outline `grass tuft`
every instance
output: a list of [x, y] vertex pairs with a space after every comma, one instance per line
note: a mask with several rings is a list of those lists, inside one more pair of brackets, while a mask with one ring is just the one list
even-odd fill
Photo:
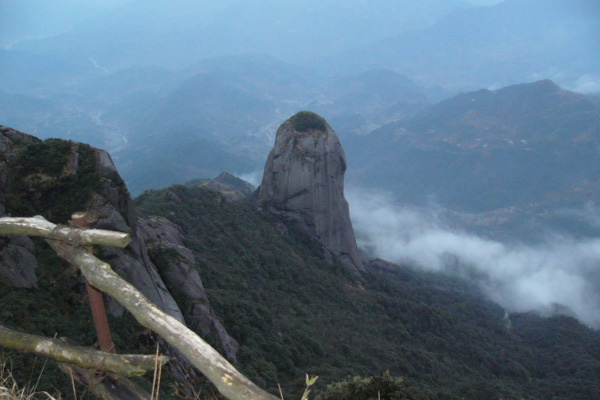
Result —
[[61, 400], [61, 395], [52, 395], [45, 391], [37, 391], [37, 383], [32, 387], [28, 384], [24, 386], [20, 386], [16, 381], [11, 371], [10, 367], [5, 360], [0, 359], [0, 400]]

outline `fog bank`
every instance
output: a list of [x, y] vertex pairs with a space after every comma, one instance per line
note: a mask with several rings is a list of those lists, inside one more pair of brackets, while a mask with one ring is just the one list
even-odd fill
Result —
[[533, 245], [503, 243], [446, 227], [437, 216], [436, 209], [420, 210], [395, 206], [390, 196], [351, 188], [346, 195], [349, 202], [351, 215], [359, 246], [373, 256], [397, 263], [407, 263], [423, 269], [457, 275], [473, 281], [493, 300], [499, 303], [509, 312], [521, 312], [536, 310], [549, 313], [558, 308], [571, 313], [584, 323], [595, 328], [600, 328], [600, 238], [580, 239], [558, 234], [548, 235], [541, 243]]

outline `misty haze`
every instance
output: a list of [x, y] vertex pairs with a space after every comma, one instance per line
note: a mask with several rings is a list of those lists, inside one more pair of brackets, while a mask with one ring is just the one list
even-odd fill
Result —
[[[56, 224], [67, 224], [73, 211], [88, 211], [92, 227], [130, 233], [133, 242], [124, 250], [100, 246], [94, 253], [165, 312], [187, 325], [261, 388], [278, 397], [301, 398], [306, 374], [320, 376], [309, 398], [322, 399], [385, 399], [599, 399], [600, 387], [600, 2], [596, 0], [226, 0], [215, 2], [200, 0], [0, 0], [0, 217], [43, 217]], [[0, 326], [49, 337], [68, 337], [87, 347], [96, 343], [82, 278], [56, 257], [44, 241], [0, 235]], [[157, 343], [172, 359], [161, 397], [174, 398], [200, 392], [211, 400], [217, 390], [170, 344], [140, 326], [114, 299], [104, 297], [118, 352], [155, 354]], [[7, 347], [0, 352], [0, 371], [14, 359], [12, 375], [25, 387], [32, 360]], [[70, 397], [71, 380], [54, 363], [37, 388]], [[137, 382], [149, 387], [153, 374]]]

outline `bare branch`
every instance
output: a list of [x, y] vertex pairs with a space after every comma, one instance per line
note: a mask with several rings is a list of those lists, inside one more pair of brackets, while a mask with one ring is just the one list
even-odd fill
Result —
[[157, 357], [153, 355], [120, 355], [93, 350], [82, 347], [69, 345], [60, 340], [19, 332], [12, 330], [0, 325], [0, 346], [53, 358], [58, 361], [77, 365], [81, 367], [110, 372], [126, 376], [138, 376], [154, 369], [157, 364], [164, 365], [170, 358], [163, 356]]
[[75, 229], [64, 226], [56, 225], [39, 216], [31, 218], [16, 218], [6, 217], [0, 218], [0, 235], [7, 235], [14, 234], [18, 235], [39, 236], [48, 239], [66, 242], [75, 245], [90, 245], [94, 244], [111, 246], [123, 248], [127, 246], [131, 241], [130, 234], [96, 229]]

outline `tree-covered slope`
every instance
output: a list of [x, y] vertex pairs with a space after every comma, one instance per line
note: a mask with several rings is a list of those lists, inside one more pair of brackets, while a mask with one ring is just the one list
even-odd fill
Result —
[[[428, 274], [380, 261], [372, 261], [361, 282], [346, 273], [342, 267], [326, 265], [315, 242], [261, 211], [251, 202], [229, 203], [219, 194], [202, 189], [174, 186], [164, 190], [146, 192], [135, 201], [141, 214], [163, 216], [180, 225], [187, 239], [186, 245], [194, 251], [206, 290], [217, 315], [240, 344], [239, 366], [251, 379], [275, 392], [279, 382], [290, 399], [303, 387], [304, 372], [320, 376], [318, 390], [330, 383], [355, 375], [377, 375], [386, 370], [405, 378], [408, 385], [415, 387], [427, 398], [442, 399], [530, 399], [563, 398], [592, 399], [598, 397], [600, 358], [597, 333], [566, 317], [543, 319], [530, 315], [511, 316], [514, 322], [511, 328], [500, 306], [486, 300], [471, 287], [443, 276]], [[559, 360], [568, 360], [568, 367], [557, 368]]]
[[[147, 192], [135, 201], [140, 214], [162, 216], [181, 226], [188, 246], [195, 253], [196, 265], [213, 308], [231, 336], [239, 342], [238, 367], [259, 384], [276, 393], [280, 382], [287, 398], [297, 398], [304, 385], [304, 373], [320, 376], [315, 393], [322, 393], [326, 385], [355, 375], [380, 376], [385, 371], [403, 378], [416, 398], [447, 399], [546, 399], [551, 398], [596, 399], [600, 394], [600, 335], [568, 317], [542, 318], [533, 314], [511, 315], [507, 321], [503, 310], [468, 285], [440, 275], [429, 274], [377, 260], [370, 262], [360, 280], [341, 266], [326, 264], [319, 244], [262, 211], [251, 201], [231, 203], [220, 194], [202, 188], [175, 186], [164, 190]], [[131, 219], [136, 211], [127, 204], [127, 191], [119, 177], [105, 174], [99, 168], [98, 151], [85, 145], [57, 140], [44, 141], [4, 128], [4, 138], [11, 138], [3, 155], [0, 212], [15, 216], [42, 214], [56, 222], [66, 222], [71, 212], [84, 208], [104, 187]], [[81, 279], [74, 269], [65, 264], [40, 240], [24, 245], [37, 259], [37, 281], [26, 287], [16, 287], [0, 277], [0, 324], [45, 336], [66, 336], [90, 346], [95, 340]], [[111, 318], [112, 334], [120, 352], [153, 352], [154, 338], [126, 315]], [[36, 380], [42, 361], [5, 350], [1, 355], [12, 363], [15, 375], [22, 382]], [[38, 389], [70, 391], [70, 381], [51, 362], [46, 365]], [[166, 396], [174, 394], [173, 377], [167, 377], [164, 386]], [[0, 238], [0, 248], [6, 249], [16, 238]], [[190, 308], [174, 293], [184, 313]], [[164, 260], [155, 259], [159, 271]], [[355, 381], [362, 385], [370, 380]]]
[[484, 90], [462, 94], [434, 105], [412, 116], [386, 125], [367, 135], [348, 138], [346, 147], [349, 160], [349, 174], [353, 180], [368, 187], [383, 188], [394, 193], [399, 202], [420, 205], [433, 201], [448, 208], [469, 212], [483, 212], [510, 207], [526, 208], [541, 205], [546, 209], [595, 201], [600, 193], [598, 152], [600, 140], [600, 108], [586, 96], [562, 89], [548, 80], [516, 85], [494, 91]]

